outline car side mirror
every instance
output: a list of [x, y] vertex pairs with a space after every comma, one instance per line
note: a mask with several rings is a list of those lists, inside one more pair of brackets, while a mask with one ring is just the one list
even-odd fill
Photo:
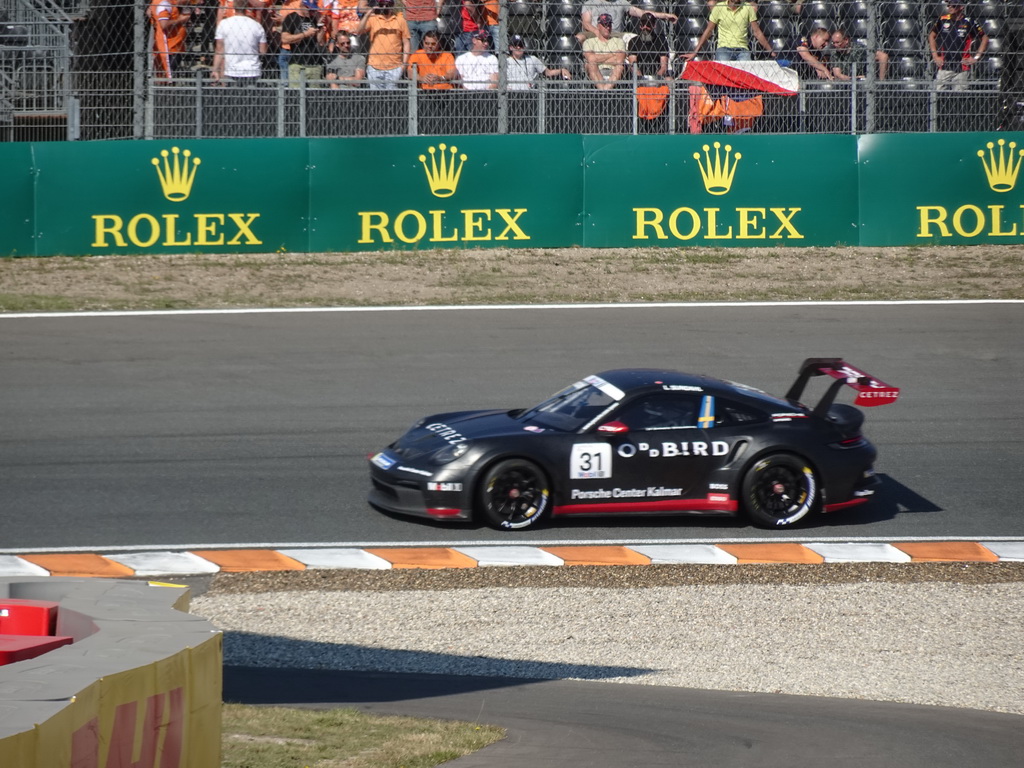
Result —
[[624, 434], [629, 432], [629, 427], [621, 421], [609, 421], [597, 427], [597, 432], [613, 434]]

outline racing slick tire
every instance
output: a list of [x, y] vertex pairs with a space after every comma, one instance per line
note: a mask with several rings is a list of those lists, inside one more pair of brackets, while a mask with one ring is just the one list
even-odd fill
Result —
[[506, 459], [491, 466], [484, 475], [478, 489], [478, 510], [487, 524], [497, 529], [508, 530], [522, 529], [536, 525], [549, 511], [551, 494], [546, 477], [542, 470], [532, 462], [521, 459]]
[[741, 490], [744, 508], [751, 521], [760, 528], [776, 528], [792, 526], [817, 508], [820, 497], [820, 483], [816, 474], [806, 461], [794, 455], [780, 453], [762, 457], [748, 469], [743, 479]]

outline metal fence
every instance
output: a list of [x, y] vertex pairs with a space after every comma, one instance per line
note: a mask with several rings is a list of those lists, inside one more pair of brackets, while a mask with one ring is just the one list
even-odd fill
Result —
[[[752, 110], [738, 115], [707, 109], [707, 90], [685, 79], [684, 62], [708, 24], [709, 6], [705, 0], [634, 0], [621, 33], [626, 42], [639, 32], [639, 13], [675, 14], [656, 22], [670, 66], [665, 78], [646, 77], [642, 68], [628, 66], [611, 90], [598, 90], [588, 78], [583, 51], [581, 17], [590, 4], [575, 0], [500, 0], [495, 49], [501, 73], [497, 90], [426, 91], [413, 79], [401, 79], [392, 90], [371, 89], [365, 84], [338, 90], [324, 79], [288, 84], [279, 68], [280, 7], [262, 5], [255, 15], [266, 27], [268, 43], [260, 78], [248, 86], [224, 85], [211, 79], [218, 0], [166, 0], [190, 6], [187, 34], [172, 80], [159, 75], [154, 58], [154, 32], [148, 0], [0, 0], [0, 140], [31, 140], [309, 136], [366, 136], [515, 133], [685, 133], [689, 132], [840, 133], [966, 131], [1024, 127], [1024, 104], [1018, 30], [1024, 25], [1024, 0], [976, 0], [965, 11], [983, 27], [988, 39], [987, 51], [971, 68], [964, 91], [939, 90], [928, 42], [929, 29], [947, 9], [940, 3], [893, 0], [843, 0], [796, 3], [785, 0], [758, 1], [758, 23], [772, 49], [772, 55], [753, 44], [755, 60], [789, 61], [801, 76], [798, 96], [762, 95]], [[570, 79], [539, 77], [525, 90], [507, 88], [508, 43], [512, 35], [522, 35], [530, 52], [550, 67], [570, 72]], [[839, 60], [830, 33], [846, 31], [859, 55], [852, 57], [851, 79], [825, 79], [803, 62], [798, 52], [801, 42], [831, 69]], [[462, 24], [462, 0], [444, 0], [437, 21], [444, 50], [457, 51]], [[654, 114], [637, 98], [638, 87], [668, 85], [668, 93]], [[816, 50], [808, 38], [815, 28], [827, 29], [829, 41]], [[326, 20], [337, 17], [331, 10], [352, 0], [319, 0]], [[714, 58], [714, 34], [698, 55]], [[366, 53], [367, 41], [355, 39], [355, 49]], [[324, 51], [324, 64], [336, 54]]]

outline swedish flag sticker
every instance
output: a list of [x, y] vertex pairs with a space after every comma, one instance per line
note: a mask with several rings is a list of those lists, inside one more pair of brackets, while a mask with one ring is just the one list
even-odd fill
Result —
[[714, 396], [704, 396], [702, 399], [700, 415], [698, 419], [698, 423], [701, 428], [708, 429], [715, 427]]

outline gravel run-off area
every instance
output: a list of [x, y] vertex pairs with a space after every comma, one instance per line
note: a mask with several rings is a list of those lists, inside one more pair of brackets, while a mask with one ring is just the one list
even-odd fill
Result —
[[[533, 579], [532, 569], [494, 568], [487, 579], [445, 587], [456, 576], [430, 574], [428, 583], [373, 583], [359, 589], [359, 577], [347, 573], [344, 585], [332, 585], [330, 575], [311, 576], [289, 588], [287, 577], [271, 587], [214, 589], [194, 599], [192, 610], [225, 631], [225, 664], [235, 665], [567, 679], [869, 699], [1024, 713], [1024, 641], [1020, 630], [1024, 607], [1024, 584], [1019, 567], [1010, 579], [815, 579], [815, 583], [787, 583], [787, 578], [737, 579], [699, 578], [622, 578], [636, 586], [607, 585], [583, 575]], [[742, 567], [717, 566], [719, 572]]]

